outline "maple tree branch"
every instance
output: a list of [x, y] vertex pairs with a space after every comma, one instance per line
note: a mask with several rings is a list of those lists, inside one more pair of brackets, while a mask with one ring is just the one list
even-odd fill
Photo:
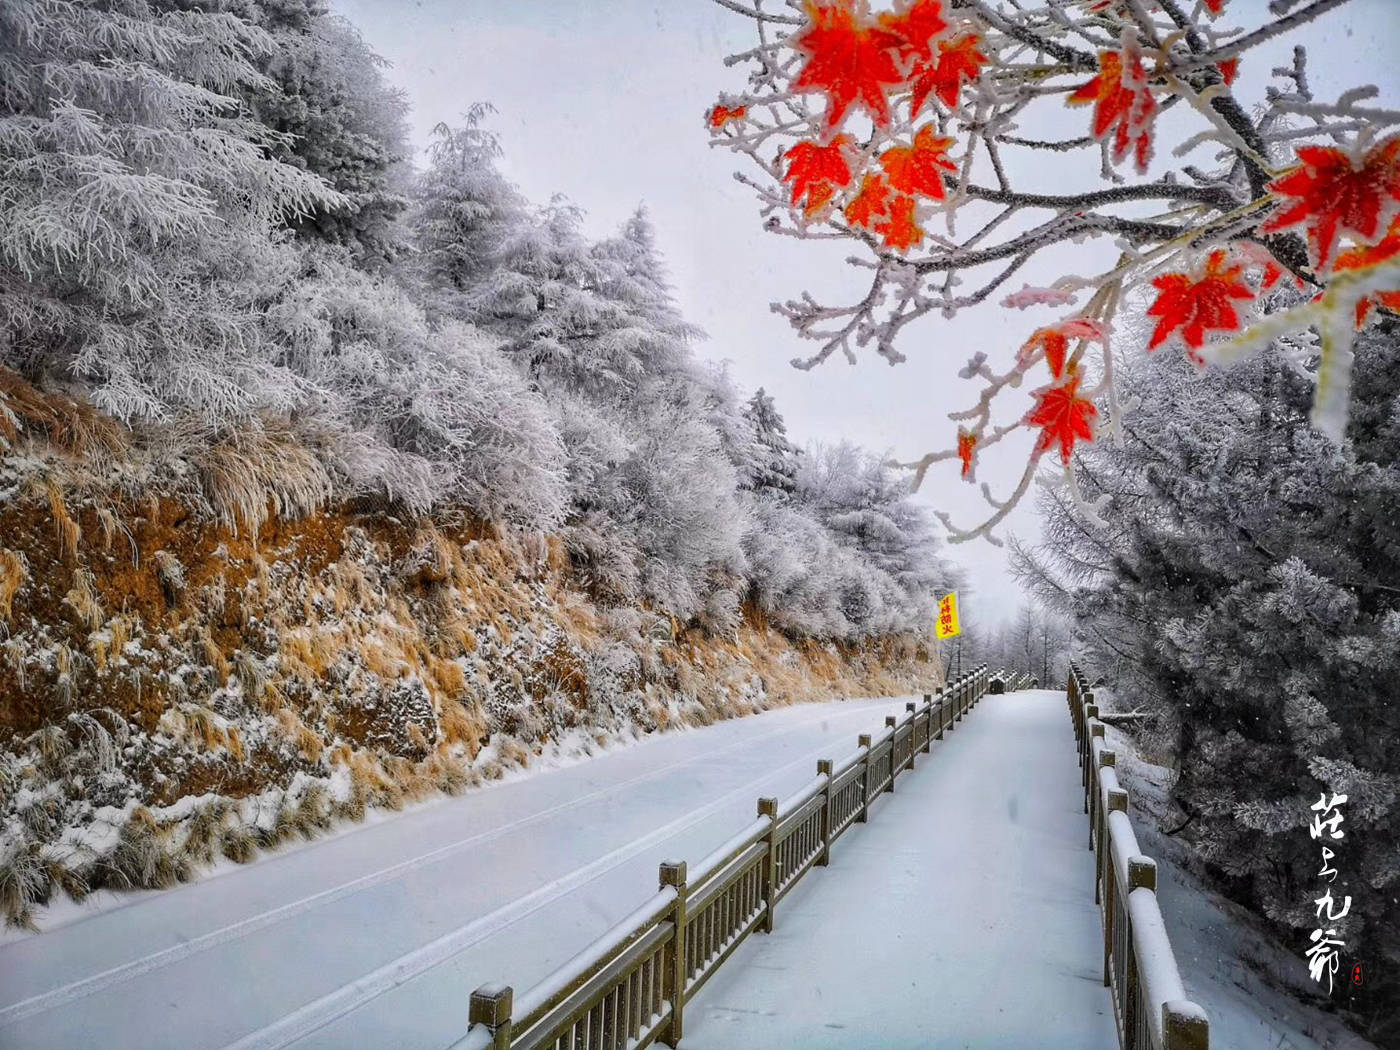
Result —
[[1056, 209], [1086, 209], [1119, 202], [1159, 199], [1193, 201], [1232, 210], [1241, 203], [1220, 186], [1190, 186], [1167, 182], [1155, 182], [1069, 195], [1047, 195], [998, 190], [974, 185], [966, 187], [965, 191], [968, 196], [995, 203]]
[[748, 7], [733, 0], [713, 0], [711, 1], [726, 9], [761, 22], [801, 25], [805, 20], [796, 16], [788, 16], [766, 13], [752, 7]]
[[[1228, 90], [1221, 90], [1210, 97], [1208, 104], [1251, 151], [1260, 156], [1267, 156], [1267, 150], [1256, 127]], [[1163, 10], [1182, 32], [1187, 45], [1193, 53], [1201, 54], [1209, 50], [1204, 38], [1174, 0], [1158, 0]], [[1236, 153], [1244, 164], [1253, 196], [1258, 197], [1264, 194], [1269, 176], [1255, 159], [1247, 154]], [[1223, 78], [1218, 70], [1213, 70], [1213, 77], [1223, 84]], [[1339, 3], [1345, 0], [1318, 0], [1319, 3]]]
[[1234, 57], [1274, 37], [1282, 34], [1318, 17], [1327, 12], [1350, 1], [1348, 0], [1316, 0], [1310, 6], [1291, 13], [1275, 21], [1211, 50], [1202, 50], [1191, 58], [1173, 62], [1173, 69], [1182, 72], [1217, 64], [1222, 61]]
[[[856, 359], [850, 345], [851, 336], [858, 334], [861, 322], [869, 318], [882, 295], [886, 284], [886, 270], [882, 268], [876, 272], [869, 291], [859, 303], [851, 307], [841, 308], [821, 307], [805, 292], [801, 300], [791, 300], [786, 303], [772, 303], [770, 309], [786, 318], [796, 331], [805, 338], [826, 340], [818, 352], [808, 358], [794, 358], [789, 363], [800, 370], [809, 370], [827, 359], [838, 347], [852, 364]], [[820, 330], [816, 326], [824, 321], [833, 321], [842, 317], [849, 317], [847, 323], [837, 330]]]
[[953, 269], [963, 269], [1007, 258], [1029, 250], [1036, 250], [1092, 230], [1121, 233], [1140, 242], [1173, 240], [1185, 231], [1170, 224], [1149, 222], [1108, 215], [1089, 214], [1069, 216], [1062, 221], [1053, 221], [994, 247], [975, 252], [959, 253], [951, 252], [941, 258], [921, 260], [912, 264], [919, 273], [943, 272]]
[[952, 9], [972, 10], [987, 24], [1034, 49], [1052, 55], [1075, 71], [1093, 71], [1098, 69], [1097, 55], [1040, 36], [1028, 27], [1007, 20], [981, 0], [953, 0]]
[[1097, 145], [1097, 140], [1090, 136], [1086, 136], [1074, 139], [1054, 141], [1026, 139], [1009, 135], [1002, 135], [1001, 141], [1010, 144], [1030, 148], [1066, 152], [1070, 150], [1091, 147]]
[[1014, 258], [1011, 264], [998, 273], [992, 280], [970, 295], [953, 300], [951, 304], [960, 308], [978, 305], [1030, 260], [1034, 254], [1034, 249], [1023, 252]]

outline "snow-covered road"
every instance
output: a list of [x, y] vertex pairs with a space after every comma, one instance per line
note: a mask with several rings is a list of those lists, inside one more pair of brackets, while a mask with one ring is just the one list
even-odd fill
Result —
[[[109, 1050], [240, 1050], [446, 1047], [466, 1030], [468, 992], [480, 984], [501, 979], [525, 990], [655, 891], [658, 861], [672, 856], [695, 861], [751, 821], [758, 795], [784, 795], [811, 781], [818, 757], [841, 758], [855, 749], [858, 732], [878, 732], [886, 714], [903, 711], [903, 699], [795, 706], [702, 729], [659, 736], [571, 767], [548, 771], [413, 810], [168, 892], [136, 895], [127, 903], [0, 947], [0, 1048], [62, 1050], [93, 1046]], [[945, 806], [963, 790], [924, 757], [910, 787], [942, 777]], [[838, 858], [870, 848], [863, 828], [838, 847]], [[1074, 776], [1073, 749], [1056, 745], [1053, 755], [1064, 776]], [[785, 908], [782, 929], [799, 920], [801, 888]], [[880, 833], [902, 839], [907, 832], [890, 826]], [[832, 882], [822, 874], [804, 883]]]
[[804, 878], [778, 908], [774, 933], [749, 937], [686, 1009], [685, 1050], [828, 1050], [957, 1050], [1117, 1050], [1110, 998], [1102, 983], [1100, 919], [1093, 895], [1094, 854], [1089, 848], [1072, 728], [1063, 691], [1025, 691], [986, 697], [943, 746], [916, 760], [916, 771], [901, 778], [870, 819], [834, 846], [830, 866]]

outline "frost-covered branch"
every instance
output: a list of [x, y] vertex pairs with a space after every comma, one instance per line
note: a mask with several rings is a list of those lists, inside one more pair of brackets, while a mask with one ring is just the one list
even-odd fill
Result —
[[[1178, 0], [993, 5], [983, 0], [902, 0], [881, 11], [864, 0], [810, 0], [787, 36], [761, 35], [760, 48], [731, 58], [753, 66], [746, 90], [723, 96], [707, 116], [714, 143], [747, 158], [763, 176], [752, 180], [770, 230], [801, 239], [848, 239], [872, 273], [868, 292], [850, 307], [828, 307], [806, 293], [776, 309], [821, 349], [793, 363], [808, 369], [840, 350], [849, 361], [868, 344], [893, 363], [905, 359], [896, 341], [916, 319], [983, 307], [1010, 277], [1042, 255], [1092, 237], [1111, 236], [1123, 255], [1109, 272], [1061, 278], [1048, 296], [1007, 295], [1005, 305], [1047, 305], [1083, 288], [1115, 289], [1094, 311], [1053, 318], [1031, 332], [1017, 356], [1049, 364], [1052, 382], [1009, 428], [1039, 431], [1035, 448], [1061, 444], [1066, 465], [1075, 442], [1092, 440], [1096, 398], [1111, 406], [1112, 430], [1119, 422], [1108, 341], [1061, 350], [1071, 327], [1088, 322], [1106, 331], [1127, 292], [1141, 288], [1154, 295], [1152, 349], [1171, 341], [1197, 359], [1215, 336], [1235, 332], [1272, 305], [1283, 283], [1325, 290], [1336, 268], [1372, 267], [1400, 248], [1386, 227], [1400, 204], [1400, 149], [1376, 131], [1400, 120], [1389, 108], [1360, 105], [1375, 89], [1344, 91], [1333, 104], [1314, 99], [1300, 47], [1255, 115], [1239, 105], [1232, 88], [1257, 48], [1340, 8], [1342, 0], [1320, 0], [1278, 8], [1261, 24], [1238, 29], [1215, 22], [1227, 0], [1187, 7]], [[1094, 144], [1098, 155], [1079, 169], [1080, 187], [1054, 194], [1036, 191], [1033, 155], [1046, 150], [1072, 160]], [[1374, 170], [1375, 215], [1337, 210], [1352, 189], [1320, 189], [1351, 171]], [[1089, 135], [1025, 137], [1019, 128], [1044, 124], [1063, 106], [1083, 107]], [[1168, 151], [1157, 142], [1158, 117], [1174, 105], [1187, 109], [1197, 125]], [[957, 457], [966, 465], [993, 430], [981, 423], [976, 434], [918, 460], [917, 478], [933, 463]], [[1391, 306], [1383, 288], [1373, 285], [1351, 308], [1377, 313]], [[986, 391], [1005, 387], [975, 368], [969, 378], [986, 384], [972, 417], [989, 413]], [[998, 521], [1023, 492], [1023, 485], [1006, 500], [988, 499]], [[1150, 181], [1129, 182], [1128, 169], [1160, 172]], [[1347, 386], [1328, 372], [1328, 397]], [[1091, 389], [1083, 378], [1091, 368], [1105, 378]], [[1307, 152], [1320, 140], [1331, 153]], [[1303, 143], [1287, 157], [1284, 143]]]

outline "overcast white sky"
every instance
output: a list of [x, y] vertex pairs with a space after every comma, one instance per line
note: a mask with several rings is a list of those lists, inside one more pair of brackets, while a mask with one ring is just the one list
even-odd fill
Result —
[[[985, 306], [948, 321], [936, 317], [905, 331], [906, 364], [892, 367], [871, 353], [853, 368], [837, 358], [808, 373], [790, 368], [790, 359], [813, 352], [768, 305], [809, 289], [823, 302], [844, 303], [860, 291], [859, 274], [843, 264], [852, 246], [793, 241], [762, 232], [755, 197], [732, 179], [740, 158], [709, 147], [702, 116], [721, 91], [742, 88], [742, 72], [723, 66], [725, 55], [753, 46], [752, 22], [702, 0], [331, 0], [392, 65], [388, 75], [411, 99], [415, 141], [422, 146], [436, 122], [455, 122], [474, 101], [491, 101], [500, 112], [492, 124], [504, 143], [503, 170], [537, 203], [560, 192], [586, 210], [589, 233], [610, 234], [640, 202], [648, 207], [682, 307], [710, 336], [697, 352], [729, 364], [744, 390], [762, 386], [775, 396], [796, 441], [848, 439], [905, 460], [950, 444], [955, 427], [945, 416], [975, 401], [975, 388], [955, 378], [958, 367], [978, 348], [1005, 358], [1036, 325], [1054, 318]], [[1262, 97], [1265, 68], [1286, 61], [1293, 43], [1308, 44], [1315, 92], [1330, 99], [1339, 85], [1377, 83], [1387, 104], [1396, 103], [1400, 0], [1355, 0], [1246, 61], [1239, 86], [1245, 99]], [[988, 622], [1009, 613], [1019, 597], [1001, 552], [979, 539], [950, 549], [969, 569], [978, 592], [968, 613]], [[959, 482], [956, 462], [933, 469], [919, 497], [972, 524], [985, 508], [973, 487]], [[1020, 474], [1024, 445], [979, 463], [979, 478], [1003, 490]], [[1011, 170], [1013, 184], [1041, 192], [1074, 183], [1038, 164]], [[1061, 258], [1016, 275], [1007, 290], [1090, 268]], [[1081, 134], [1088, 118], [1083, 110], [1056, 114], [1053, 126], [1035, 127], [1036, 135]], [[1033, 539], [1038, 528], [1028, 500], [1006, 523], [1014, 533]], [[1243, 24], [1256, 24], [1266, 0], [1233, 0], [1228, 12]], [[1097, 154], [1085, 152], [1077, 161], [1089, 177], [1097, 170]]]

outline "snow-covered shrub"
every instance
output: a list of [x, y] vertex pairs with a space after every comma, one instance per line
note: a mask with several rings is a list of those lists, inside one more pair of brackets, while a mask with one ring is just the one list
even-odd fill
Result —
[[[283, 347], [282, 363], [317, 393], [304, 412], [320, 424], [324, 443], [356, 489], [382, 491], [421, 509], [443, 500], [464, 504], [482, 516], [546, 530], [559, 522], [564, 506], [564, 450], [547, 406], [497, 348], [497, 342], [472, 326], [449, 320], [434, 326], [401, 286], [389, 280], [366, 276], [330, 252], [307, 255], [304, 273], [267, 313], [270, 337]], [[418, 462], [427, 466], [405, 473], [402, 466]]]

